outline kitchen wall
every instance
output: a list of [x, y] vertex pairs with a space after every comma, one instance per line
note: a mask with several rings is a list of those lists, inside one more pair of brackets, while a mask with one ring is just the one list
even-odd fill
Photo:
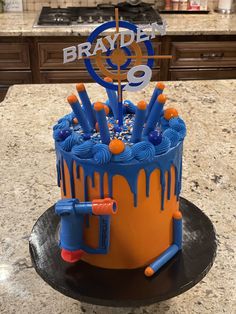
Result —
[[[95, 6], [100, 3], [112, 3], [116, 4], [120, 2], [123, 2], [123, 0], [47, 0], [49, 1], [41, 0], [23, 0], [23, 4], [25, 12], [26, 11], [38, 11], [40, 10], [42, 6], [50, 6], [54, 7], [61, 6], [59, 7], [74, 6]], [[218, 0], [208, 0], [208, 8], [213, 9], [217, 6]], [[149, 3], [155, 3], [160, 4], [161, 2], [165, 0], [144, 0], [144, 2]]]

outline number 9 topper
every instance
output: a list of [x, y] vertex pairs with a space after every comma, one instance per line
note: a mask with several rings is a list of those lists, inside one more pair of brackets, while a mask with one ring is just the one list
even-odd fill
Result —
[[[150, 77], [152, 67], [154, 62], [153, 58], [148, 58], [147, 61], [146, 66], [140, 64], [143, 57], [140, 46], [134, 41], [130, 46], [121, 48], [117, 47], [113, 50], [107, 49], [106, 56], [102, 56], [102, 52], [98, 52], [94, 59], [100, 71], [105, 77], [109, 77], [118, 82], [118, 84], [114, 84], [107, 82], [98, 74], [96, 72], [92, 65], [91, 59], [84, 59], [85, 64], [88, 71], [93, 79], [98, 83], [106, 88], [114, 90], [119, 93], [119, 80], [120, 82], [120, 90], [136, 91], [145, 87], [149, 83], [151, 76]], [[117, 21], [111, 21], [101, 25], [94, 30], [87, 39], [88, 42], [93, 43], [101, 33], [109, 29], [117, 27]], [[132, 31], [137, 34], [137, 26], [126, 21], [118, 21], [118, 26]], [[154, 51], [150, 40], [143, 41], [147, 51], [148, 57], [154, 56]], [[121, 69], [123, 71], [127, 69], [130, 64], [133, 59], [134, 61], [134, 67], [127, 73], [121, 73]], [[140, 77], [136, 77], [134, 73], [139, 71], [144, 72], [144, 75]], [[103, 63], [104, 59], [106, 62], [108, 67], [112, 69], [118, 71], [115, 73], [106, 68]], [[121, 84], [121, 80], [128, 80], [129, 84]], [[135, 53], [135, 55], [132, 55], [131, 48]], [[144, 86], [143, 82], [145, 81], [145, 86]]]
[[[112, 28], [116, 28], [115, 34], [119, 34], [116, 39], [116, 45], [114, 45], [113, 50], [109, 49], [106, 49], [106, 56], [102, 55], [102, 51], [98, 51], [95, 56], [84, 58], [85, 65], [92, 78], [98, 83], [106, 88], [118, 93], [118, 118], [120, 127], [123, 123], [122, 92], [123, 90], [128, 91], [137, 91], [147, 86], [151, 79], [152, 73], [151, 69], [155, 59], [170, 58], [170, 56], [155, 56], [152, 44], [148, 37], [142, 39], [147, 51], [147, 55], [142, 55], [142, 51], [137, 42], [133, 41], [129, 46], [125, 45], [119, 46], [120, 38], [119, 27], [123, 28], [137, 34], [138, 30], [138, 26], [126, 21], [119, 21], [118, 7], [115, 10], [115, 21], [111, 21], [103, 24], [95, 29], [86, 40], [92, 45], [100, 34], [105, 31]], [[95, 60], [99, 71], [106, 77], [110, 77], [113, 81], [117, 81], [119, 83], [117, 84], [107, 81], [97, 74], [91, 63], [91, 59]], [[134, 65], [129, 71], [127, 68], [133, 59], [134, 61]], [[117, 73], [111, 72], [104, 64], [104, 60], [109, 68], [117, 71]], [[147, 59], [146, 65], [141, 64], [143, 59]], [[106, 37], [102, 40], [105, 47], [106, 45]], [[125, 85], [121, 82], [125, 80], [129, 81]], [[141, 29], [140, 37], [145, 34]], [[134, 51], [135, 55], [132, 56], [131, 49]], [[140, 76], [140, 72], [142, 72], [143, 76]], [[127, 69], [127, 72], [128, 73], [123, 72]], [[139, 72], [137, 76], [134, 74]]]

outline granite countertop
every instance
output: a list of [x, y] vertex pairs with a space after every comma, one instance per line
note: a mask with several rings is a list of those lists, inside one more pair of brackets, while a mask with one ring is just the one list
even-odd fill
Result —
[[[167, 21], [167, 35], [231, 35], [236, 34], [236, 14], [228, 15], [224, 15], [212, 12], [206, 15], [192, 14], [179, 14], [175, 15], [171, 14], [165, 14], [161, 17]], [[55, 28], [55, 27], [34, 28], [33, 25], [36, 20], [38, 14], [34, 12], [25, 12], [21, 13], [6, 13], [0, 14], [0, 36], [79, 36], [88, 36], [94, 28], [90, 26], [60, 27]]]
[[[186, 122], [188, 133], [184, 143], [183, 182], [182, 196], [197, 205], [213, 222], [217, 232], [218, 248], [215, 262], [211, 270], [203, 280], [189, 291], [177, 297], [158, 304], [139, 308], [107, 308], [80, 303], [61, 294], [50, 287], [39, 277], [32, 266], [28, 246], [29, 235], [34, 224], [40, 215], [60, 198], [60, 191], [56, 184], [56, 171], [54, 146], [52, 136], [52, 125], [63, 115], [71, 110], [65, 99], [70, 93], [75, 92], [75, 86], [71, 84], [39, 85], [20, 85], [11, 87], [5, 99], [0, 105], [0, 134], [1, 160], [0, 175], [1, 179], [0, 192], [1, 197], [0, 234], [0, 308], [1, 314], [22, 313], [95, 313], [129, 314], [168, 313], [215, 313], [234, 313], [235, 307], [236, 266], [235, 248], [236, 240], [235, 219], [236, 197], [235, 153], [236, 145], [235, 127], [236, 113], [236, 80], [217, 80], [219, 81], [166, 82], [167, 106], [174, 106]], [[93, 101], [106, 99], [104, 89], [87, 83], [87, 91]], [[141, 99], [149, 100], [155, 83], [151, 83], [149, 87], [142, 91], [128, 96], [135, 102]]]

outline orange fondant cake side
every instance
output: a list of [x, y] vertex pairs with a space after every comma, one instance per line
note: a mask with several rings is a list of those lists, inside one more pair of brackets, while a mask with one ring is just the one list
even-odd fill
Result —
[[[157, 169], [152, 172], [150, 179], [150, 189], [148, 198], [146, 195], [146, 178], [144, 170], [141, 170], [138, 177], [137, 196], [137, 207], [134, 207], [133, 195], [125, 178], [118, 175], [114, 176], [112, 181], [113, 197], [117, 202], [118, 206], [118, 211], [111, 219], [110, 248], [108, 254], [84, 254], [83, 260], [93, 265], [105, 268], [127, 268], [136, 268], [150, 264], [153, 261], [165, 250], [173, 243], [173, 236], [172, 232], [173, 226], [173, 214], [179, 208], [179, 203], [175, 194], [175, 169], [172, 165], [171, 170], [171, 192], [169, 201], [167, 198], [167, 189], [165, 189], [164, 206], [164, 210], [161, 210], [161, 196], [160, 171]], [[97, 247], [98, 243], [98, 218], [95, 216], [87, 216], [84, 225], [84, 239], [87, 244], [93, 247]], [[73, 171], [74, 175], [75, 197], [84, 202], [84, 175], [82, 167], [79, 167], [79, 176], [76, 176], [76, 168], [74, 163]], [[99, 174], [95, 172], [93, 185], [90, 178], [87, 178], [88, 200], [92, 200], [100, 197], [99, 178]], [[62, 197], [71, 198], [69, 172], [65, 163], [64, 174], [67, 194], [65, 196], [62, 189]], [[108, 179], [106, 173], [104, 176], [104, 197], [108, 196]], [[165, 175], [166, 183], [166, 187], [168, 184], [167, 171]]]

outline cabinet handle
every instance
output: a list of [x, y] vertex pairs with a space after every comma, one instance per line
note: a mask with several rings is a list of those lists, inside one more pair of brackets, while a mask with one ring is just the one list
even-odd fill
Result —
[[200, 55], [202, 59], [218, 59], [223, 58], [224, 54], [223, 52], [215, 52], [211, 53], [203, 53]]
[[0, 89], [6, 89], [10, 87], [9, 85], [0, 85]]

